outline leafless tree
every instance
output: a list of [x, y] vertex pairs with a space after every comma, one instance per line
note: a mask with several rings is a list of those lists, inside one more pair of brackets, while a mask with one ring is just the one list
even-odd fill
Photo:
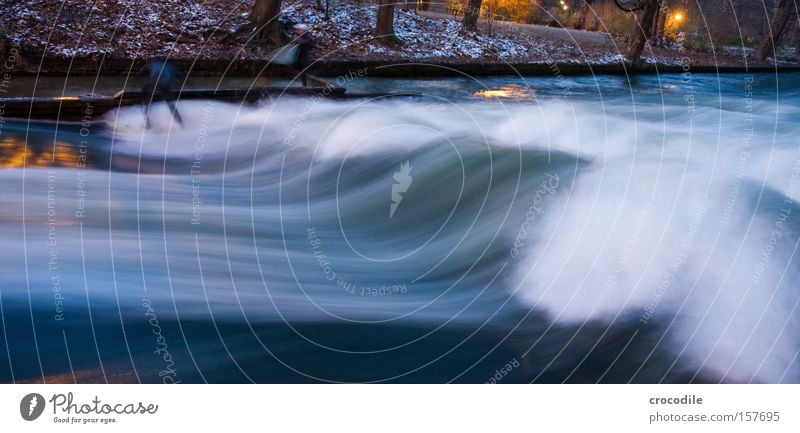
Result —
[[281, 0], [256, 0], [250, 16], [250, 20], [255, 29], [254, 32], [256, 36], [262, 39], [268, 40], [275, 45], [281, 44], [280, 27], [278, 19], [280, 14]]
[[480, 13], [481, 5], [483, 0], [469, 0], [466, 10], [464, 12], [464, 16], [462, 22], [462, 26], [463, 30], [474, 32], [477, 31], [477, 24]]
[[780, 0], [774, 15], [769, 29], [756, 53], [756, 58], [760, 60], [764, 60], [771, 55], [774, 55], [775, 50], [786, 33], [790, 25], [791, 18], [797, 14], [797, 5], [794, 0]]
[[395, 2], [398, 0], [379, 0], [377, 14], [377, 19], [375, 33], [376, 37], [383, 42], [391, 44], [397, 41], [394, 31], [393, 25], [394, 23], [394, 14]]
[[237, 29], [221, 38], [221, 43], [238, 36], [243, 33], [252, 33], [255, 38], [260, 39], [267, 40], [274, 45], [280, 45], [281, 41], [280, 25], [278, 19], [280, 14], [281, 0], [255, 0], [255, 2], [247, 23], [240, 25]]
[[636, 18], [635, 23], [631, 32], [626, 52], [628, 60], [637, 66], [640, 64], [641, 56], [651, 30], [659, 8], [659, 0], [639, 0], [636, 11]]

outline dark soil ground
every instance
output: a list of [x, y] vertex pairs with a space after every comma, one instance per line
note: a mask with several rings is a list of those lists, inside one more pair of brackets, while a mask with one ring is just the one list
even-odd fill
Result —
[[[66, 0], [54, 3], [37, 0], [0, 0], [0, 35], [5, 56], [14, 50], [13, 70], [48, 74], [119, 73], [139, 67], [144, 59], [162, 55], [200, 71], [230, 71], [246, 73], [263, 68], [273, 47], [260, 40], [253, 39], [247, 31], [233, 37], [228, 36], [247, 23], [253, 0], [200, 0], [189, 2], [182, 0]], [[594, 33], [582, 38], [553, 38], [532, 26], [504, 23], [476, 34], [462, 32], [457, 20], [408, 11], [396, 10], [395, 27], [398, 44], [386, 45], [374, 39], [375, 6], [333, 1], [328, 17], [313, 1], [288, 0], [283, 3], [282, 23], [286, 26], [300, 22], [308, 24], [316, 41], [315, 55], [320, 61], [318, 68], [336, 74], [346, 63], [371, 65], [421, 63], [446, 64], [470, 73], [504, 71], [500, 66], [510, 64], [523, 73], [547, 73], [556, 64], [563, 73], [596, 71], [621, 72], [630, 69], [621, 53], [626, 42], [623, 36]], [[710, 52], [646, 47], [643, 65], [652, 71], [654, 65], [680, 71], [684, 66], [705, 69], [775, 68], [775, 62], [755, 62], [746, 49], [730, 47]], [[414, 72], [408, 68], [394, 69], [399, 74]], [[780, 67], [796, 67], [797, 63], [781, 62]]]

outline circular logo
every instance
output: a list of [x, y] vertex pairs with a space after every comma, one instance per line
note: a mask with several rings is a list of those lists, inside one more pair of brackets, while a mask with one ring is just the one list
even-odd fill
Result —
[[20, 413], [23, 419], [27, 421], [32, 421], [37, 419], [43, 412], [45, 408], [45, 400], [43, 396], [37, 393], [30, 393], [22, 398], [20, 405]]

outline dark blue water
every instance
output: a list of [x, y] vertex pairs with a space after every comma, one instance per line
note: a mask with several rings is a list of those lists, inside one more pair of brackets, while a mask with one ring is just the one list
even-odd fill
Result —
[[800, 75], [684, 75], [410, 80], [362, 79], [346, 83], [351, 93], [412, 92], [422, 96], [328, 101], [298, 98], [274, 99], [253, 107], [198, 100], [178, 103], [185, 125], [174, 124], [166, 106], [154, 107], [153, 129], [145, 130], [139, 107], [124, 108], [92, 123], [51, 124], [5, 119], [0, 130], [1, 231], [5, 253], [0, 256], [0, 382], [363, 382], [799, 382], [800, 337], [797, 276]]

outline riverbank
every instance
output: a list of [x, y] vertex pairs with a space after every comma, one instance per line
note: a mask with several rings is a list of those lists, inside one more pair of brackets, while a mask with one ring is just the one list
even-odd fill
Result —
[[[395, 78], [404, 77], [415, 78], [426, 77], [514, 75], [544, 76], [608, 74], [623, 75], [627, 74], [678, 73], [690, 71], [694, 73], [789, 72], [800, 72], [800, 65], [767, 65], [695, 64], [692, 57], [687, 56], [678, 64], [645, 63], [637, 68], [622, 60], [615, 63], [588, 63], [562, 62], [518, 63], [463, 61], [419, 61], [403, 59], [391, 60], [330, 60], [317, 62], [311, 68], [315, 75], [332, 77], [365, 76]], [[13, 74], [30, 75], [59, 76], [67, 74], [74, 76], [99, 76], [103, 75], [122, 76], [137, 76], [146, 61], [140, 58], [98, 58], [90, 57], [67, 59], [46, 57], [40, 60], [41, 68], [13, 70]], [[184, 59], [177, 58], [170, 61], [178, 68], [194, 76], [254, 77], [260, 75], [274, 77], [287, 77], [292, 75], [292, 71], [285, 67], [271, 64], [266, 60]]]
[[[286, 1], [281, 21], [286, 25], [299, 22], [308, 24], [316, 40], [318, 62], [312, 67], [316, 75], [337, 76], [359, 73], [375, 76], [514, 75], [616, 74], [690, 71], [708, 72], [800, 70], [800, 62], [757, 62], [750, 58], [748, 49], [731, 47], [711, 52], [646, 47], [642, 66], [634, 68], [621, 53], [625, 44], [624, 37], [584, 31], [578, 37], [563, 28], [564, 37], [549, 37], [531, 26], [496, 22], [490, 31], [486, 27], [478, 34], [460, 32], [460, 22], [442, 16], [398, 10], [394, 19], [398, 44], [385, 45], [373, 39], [375, 12], [374, 6], [343, 3], [333, 4], [328, 17], [312, 3], [301, 1]], [[250, 6], [249, 1], [235, 6], [220, 0], [202, 0], [189, 5], [173, 0], [141, 3], [130, 0], [117, 0], [91, 5], [75, 0], [66, 0], [59, 9], [31, 0], [16, 1], [12, 5], [2, 0], [5, 13], [0, 19], [0, 27], [6, 32], [4, 64], [7, 71], [15, 74], [76, 75], [137, 75], [147, 58], [166, 55], [183, 70], [196, 75], [252, 76], [256, 75], [287, 76], [293, 71], [270, 64], [267, 59], [271, 47], [246, 35], [231, 36], [235, 30], [246, 23]]]

